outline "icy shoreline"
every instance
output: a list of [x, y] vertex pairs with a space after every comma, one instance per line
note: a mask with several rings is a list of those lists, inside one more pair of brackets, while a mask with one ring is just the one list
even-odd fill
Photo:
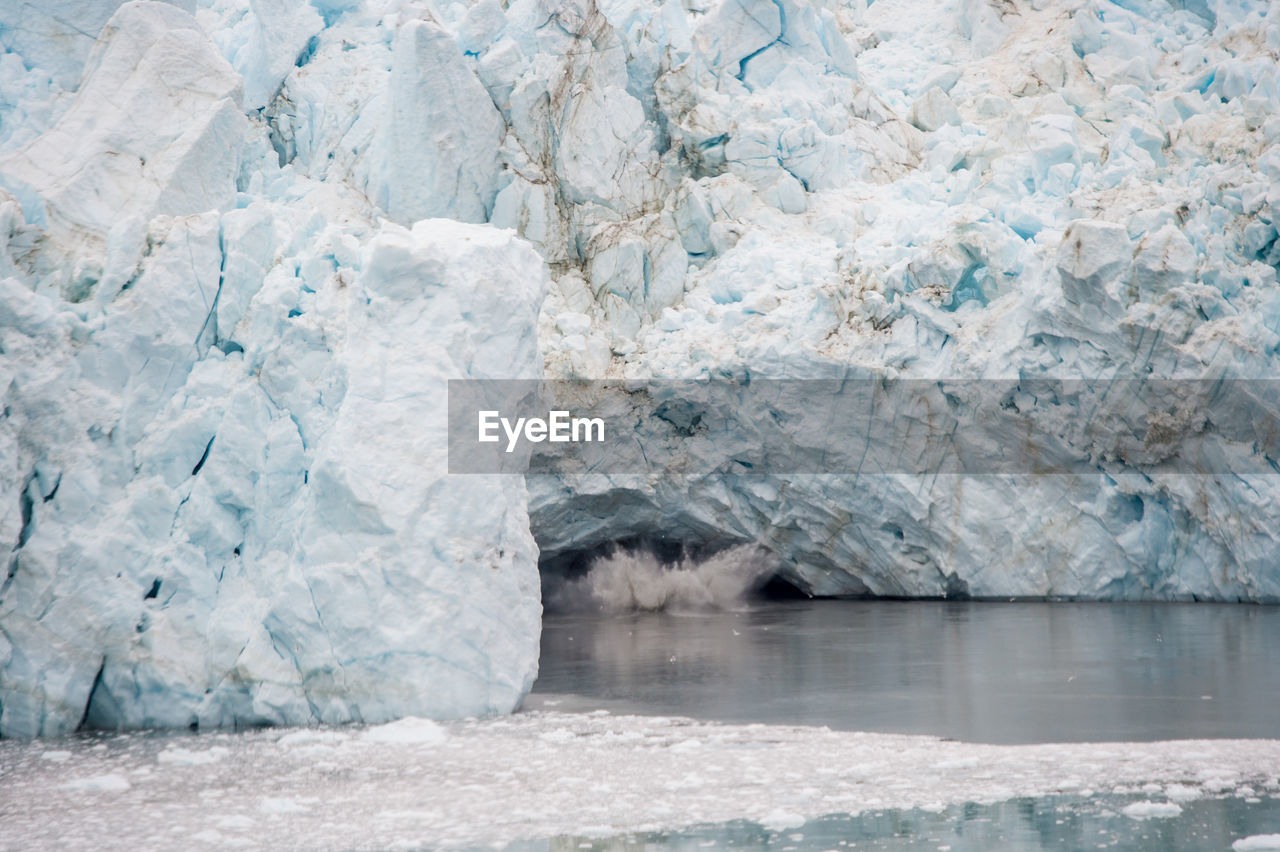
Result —
[[414, 719], [367, 728], [319, 728], [194, 735], [100, 734], [56, 740], [0, 742], [0, 846], [158, 849], [194, 843], [206, 848], [411, 848], [499, 843], [569, 834], [600, 836], [743, 819], [782, 829], [826, 814], [997, 802], [1016, 797], [1139, 795], [1155, 818], [1199, 797], [1280, 797], [1280, 740], [1193, 740], [1146, 743], [982, 745], [915, 736], [835, 732], [823, 728], [715, 724], [677, 718], [531, 712], [508, 717], [441, 724]]

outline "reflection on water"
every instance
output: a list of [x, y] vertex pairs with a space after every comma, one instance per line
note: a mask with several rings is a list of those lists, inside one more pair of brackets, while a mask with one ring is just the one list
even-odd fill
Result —
[[1234, 841], [1251, 836], [1280, 832], [1280, 800], [1203, 799], [1183, 804], [1177, 817], [1136, 819], [1123, 815], [1122, 808], [1143, 798], [1107, 796], [1090, 799], [1059, 797], [1013, 800], [992, 805], [966, 804], [933, 811], [920, 810], [879, 812], [855, 816], [831, 815], [791, 828], [769, 828], [743, 821], [693, 827], [677, 831], [640, 833], [608, 838], [566, 837], [508, 846], [508, 850], [649, 850], [730, 847], [737, 849], [810, 850], [855, 849], [892, 850], [946, 850], [965, 852], [1115, 848], [1130, 850], [1228, 850]]
[[839, 729], [932, 734], [970, 741], [1002, 743], [1073, 741], [1280, 737], [1280, 608], [1242, 605], [837, 601], [766, 602], [740, 612], [648, 613], [623, 616], [548, 616], [544, 623], [540, 676], [525, 706], [575, 710], [602, 708], [618, 712], [685, 715], [707, 720], [826, 725]]

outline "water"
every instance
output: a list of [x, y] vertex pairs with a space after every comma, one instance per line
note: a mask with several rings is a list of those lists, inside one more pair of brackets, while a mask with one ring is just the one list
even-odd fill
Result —
[[[1280, 834], [1280, 678], [1273, 656], [1280, 647], [1280, 608], [1215, 605], [1051, 604], [799, 601], [759, 603], [735, 612], [547, 617], [541, 676], [526, 705], [548, 711], [445, 723], [408, 720], [384, 726], [204, 733], [86, 734], [46, 741], [0, 741], [0, 848], [160, 850], [182, 847], [361, 849], [507, 848], [525, 850], [736, 848], [802, 852], [841, 850], [1229, 849], [1246, 838]], [[954, 738], [902, 737], [896, 733], [924, 733]]]
[[761, 602], [737, 612], [645, 613], [622, 616], [548, 615], [544, 622], [540, 676], [525, 707], [691, 716], [703, 720], [825, 725], [835, 729], [927, 734], [986, 743], [1130, 741], [1194, 738], [1280, 738], [1280, 608], [1245, 605], [838, 601]]
[[1228, 850], [1236, 841], [1265, 832], [1280, 832], [1280, 800], [1203, 799], [1185, 804], [1178, 816], [1161, 819], [1134, 819], [1122, 813], [1133, 797], [1108, 796], [1088, 798], [1057, 796], [1017, 799], [988, 805], [969, 803], [936, 810], [889, 810], [856, 815], [830, 815], [790, 828], [772, 828], [744, 820], [664, 832], [644, 832], [608, 838], [563, 836], [540, 842], [511, 844], [511, 852], [542, 850], [602, 850], [720, 848], [774, 850], [865, 850], [979, 852], [996, 849], [1018, 852], [1046, 849], [1091, 849], [1102, 848], [1171, 850]]

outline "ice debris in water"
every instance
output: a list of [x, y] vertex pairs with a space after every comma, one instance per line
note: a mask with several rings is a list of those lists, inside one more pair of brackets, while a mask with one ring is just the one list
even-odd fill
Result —
[[[469, 847], [581, 833], [605, 836], [649, 829], [746, 820], [783, 831], [828, 814], [852, 814], [1046, 797], [1085, 800], [1084, 808], [1114, 805], [1109, 796], [1125, 796], [1154, 821], [1179, 806], [1148, 790], [1178, 783], [1212, 798], [1246, 786], [1265, 796], [1279, 794], [1280, 741], [1230, 740], [994, 746], [921, 737], [834, 731], [815, 727], [710, 724], [689, 719], [538, 712], [493, 719], [442, 723], [447, 738], [441, 745], [407, 745], [397, 737], [371, 743], [355, 729], [319, 729], [316, 734], [340, 734], [323, 754], [271, 731], [251, 731], [218, 738], [231, 754], [217, 763], [195, 767], [155, 762], [154, 753], [174, 747], [177, 737], [101, 738], [102, 752], [79, 740], [65, 764], [38, 760], [40, 743], [0, 741], [0, 770], [5, 778], [6, 816], [0, 823], [0, 847], [101, 848], [105, 838], [119, 848], [169, 850], [177, 837], [217, 830], [229, 845], [247, 843], [257, 848], [414, 848]], [[110, 776], [116, 782], [71, 783]]]

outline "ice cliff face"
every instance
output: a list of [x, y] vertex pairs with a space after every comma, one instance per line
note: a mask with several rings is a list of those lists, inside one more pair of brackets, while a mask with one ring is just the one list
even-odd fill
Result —
[[[864, 11], [725, 2], [686, 20], [690, 35], [661, 47], [655, 110], [685, 170], [663, 203], [689, 258], [678, 298], [668, 303], [662, 281], [663, 213], [643, 252], [626, 241], [633, 224], [604, 226], [610, 245], [558, 279], [543, 315], [543, 345], [553, 374], [699, 378], [968, 377], [972, 378], [1273, 377], [1278, 323], [1276, 215], [1280, 188], [1280, 118], [1276, 117], [1280, 16], [1268, 4], [1061, 3], [920, 5], [880, 1]], [[762, 541], [784, 559], [783, 575], [813, 593], [1277, 600], [1275, 477], [1145, 476], [1121, 468], [1086, 477], [823, 477], [531, 479], [531, 516], [545, 559], [612, 537], [654, 534], [704, 542]], [[643, 27], [618, 21], [627, 33], [659, 33], [656, 14]], [[855, 64], [832, 44], [858, 52]], [[829, 39], [828, 20], [844, 38]]]
[[406, 227], [382, 220], [355, 190], [296, 177], [267, 145], [267, 132], [245, 108], [246, 86], [189, 13], [161, 4], [128, 4], [112, 17], [88, 60], [80, 88], [52, 128], [3, 157], [5, 264], [0, 290], [5, 418], [0, 426], [0, 476], [7, 575], [0, 593], [0, 728], [6, 735], [62, 732], [86, 723], [110, 727], [220, 725], [393, 718], [410, 712], [442, 716], [509, 711], [529, 687], [535, 670], [539, 617], [535, 546], [529, 531], [523, 483], [514, 478], [446, 479], [443, 400], [447, 377], [538, 375], [536, 319], [546, 286], [545, 266], [535, 252], [510, 232], [431, 218]]
[[798, 586], [817, 592], [1276, 599], [1280, 485], [1271, 478], [1152, 478], [1120, 471], [1077, 479], [862, 477], [529, 480], [444, 476], [444, 382], [448, 377], [765, 376], [1271, 376], [1280, 339], [1278, 11], [1263, 3], [1072, 0], [841, 3], [776, 0], [677, 2], [343, 0], [90, 3], [71, 0], [0, 8], [0, 364], [0, 535], [9, 556], [0, 594], [0, 733], [59, 733], [79, 726], [218, 725], [475, 714], [511, 710], [535, 673], [539, 609], [534, 537], [548, 557], [655, 530], [701, 543], [763, 542]]

